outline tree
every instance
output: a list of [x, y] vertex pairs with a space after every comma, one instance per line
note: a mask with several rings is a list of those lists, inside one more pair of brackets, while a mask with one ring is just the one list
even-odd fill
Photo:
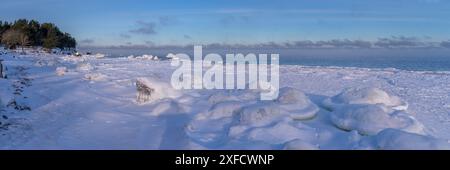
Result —
[[41, 37], [39, 30], [40, 32], [40, 26], [39, 22], [35, 21], [36, 20], [31, 20], [28, 24], [27, 33], [29, 34], [27, 34], [31, 41], [31, 45], [36, 46], [40, 46], [38, 45], [42, 44], [42, 35]]
[[55, 35], [52, 34], [48, 36], [43, 40], [43, 47], [47, 49], [51, 49], [57, 47], [58, 45], [58, 37]]
[[60, 30], [53, 24], [47, 23], [45, 23], [41, 25], [41, 31], [44, 37], [45, 37], [43, 40], [43, 44], [42, 44], [44, 48], [49, 49], [55, 48], [57, 47], [61, 48], [60, 43], [60, 34], [62, 34]]
[[[18, 45], [21, 45], [23, 47], [28, 45], [35, 46], [42, 46], [47, 49], [58, 48], [64, 49], [67, 48], [71, 49], [76, 47], [76, 40], [70, 34], [62, 32], [57, 26], [51, 23], [45, 23], [41, 24], [34, 20], [29, 21], [25, 19], [20, 19], [15, 21], [11, 24], [7, 22], [4, 23], [0, 20], [0, 41], [4, 44], [9, 48], [14, 48]], [[8, 31], [7, 38], [5, 36]]]
[[58, 45], [59, 48], [70, 48], [68, 49], [75, 48], [76, 46], [76, 42], [74, 38], [69, 35], [71, 34], [65, 33], [64, 34], [61, 38]]
[[29, 37], [23, 33], [19, 33], [18, 35], [19, 39], [19, 43], [22, 49], [22, 52], [24, 52], [24, 46], [28, 46], [30, 43]]
[[8, 22], [4, 22], [0, 21], [0, 41], [1, 41], [3, 33], [7, 31], [9, 28], [10, 30], [10, 24]]
[[6, 47], [10, 49], [14, 49], [20, 42], [19, 34], [21, 33], [15, 30], [7, 30], [7, 31], [3, 33], [2, 38], [2, 43], [6, 45]]
[[22, 51], [23, 51], [23, 47], [29, 45], [29, 39], [27, 35], [20, 31], [12, 29], [10, 29], [4, 33], [2, 39], [2, 43], [7, 45], [7, 47], [11, 49], [17, 47], [15, 46], [19, 45], [22, 47]]
[[25, 19], [20, 19], [16, 21], [15, 21], [13, 25], [12, 24], [12, 29], [24, 31], [26, 30], [28, 25], [28, 21]]

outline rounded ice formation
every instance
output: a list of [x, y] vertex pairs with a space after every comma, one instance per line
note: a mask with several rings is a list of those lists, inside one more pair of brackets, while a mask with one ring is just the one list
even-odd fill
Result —
[[179, 59], [175, 54], [171, 53], [169, 53], [166, 57], [167, 59], [178, 60]]
[[104, 58], [105, 56], [105, 54], [98, 53], [93, 56], [96, 58]]
[[274, 124], [266, 127], [257, 127], [250, 130], [244, 136], [249, 140], [254, 141], [258, 141], [273, 144], [283, 144], [289, 141], [296, 139], [314, 140], [317, 136], [314, 129], [299, 122], [280, 121], [280, 122]]
[[212, 94], [208, 99], [208, 102], [212, 104], [216, 104], [221, 102], [230, 101], [253, 101], [258, 100], [259, 96], [260, 95], [256, 92], [252, 90], [229, 90], [221, 92]]
[[107, 79], [108, 77], [105, 75], [101, 73], [89, 73], [84, 75], [84, 79], [91, 81], [103, 81]]
[[333, 124], [342, 129], [347, 130], [357, 130], [360, 134], [369, 135], [374, 135], [381, 131], [385, 129], [390, 128], [400, 129], [408, 132], [420, 134], [425, 134], [424, 130], [424, 126], [413, 117], [406, 113], [402, 111], [397, 111], [387, 107], [384, 105], [378, 104], [376, 105], [350, 105], [346, 107], [342, 107], [334, 111], [331, 115], [331, 120]]
[[145, 54], [141, 56], [136, 56], [135, 59], [148, 60], [153, 60], [154, 56], [152, 55]]
[[404, 101], [402, 101], [399, 97], [390, 95], [386, 92], [380, 89], [371, 87], [369, 88], [350, 88], [345, 90], [341, 93], [333, 97], [326, 99], [323, 103], [324, 106], [331, 110], [334, 110], [339, 107], [344, 105], [353, 104], [383, 104], [396, 110], [405, 110], [408, 108], [408, 104]]
[[95, 68], [89, 63], [81, 63], [79, 64], [78, 64], [76, 69], [79, 71], [89, 71]]
[[273, 121], [272, 123], [264, 125], [255, 125], [251, 126], [243, 125], [238, 125], [230, 127], [229, 131], [228, 136], [237, 139], [241, 139], [258, 142], [263, 142], [269, 144], [283, 144], [289, 141], [296, 139], [303, 139], [307, 141], [313, 141], [317, 139], [317, 134], [315, 129], [300, 122], [287, 119], [280, 119], [277, 121]]
[[317, 113], [320, 109], [313, 103], [310, 100], [304, 93], [296, 89], [289, 87], [285, 87], [281, 89], [280, 88], [279, 98], [278, 96], [277, 103], [279, 103], [279, 107], [282, 111], [282, 112], [287, 114], [294, 119], [300, 120], [313, 118]]
[[230, 127], [229, 133], [228, 135], [233, 137], [240, 136], [244, 133], [251, 129], [258, 127], [271, 126], [280, 122], [292, 122], [292, 118], [286, 114], [282, 113], [278, 103], [272, 102], [262, 102], [252, 105], [246, 106], [239, 110], [236, 115], [237, 121], [235, 126]]
[[67, 68], [65, 67], [57, 67], [55, 72], [57, 72], [55, 73], [59, 76], [61, 76], [65, 75], [66, 71], [67, 73]]
[[241, 108], [243, 104], [242, 102], [232, 101], [227, 101], [225, 102], [218, 103], [214, 105], [213, 105], [211, 109], [210, 109], [205, 113], [201, 113], [197, 115], [197, 119], [219, 119], [227, 117], [231, 117]]
[[319, 150], [320, 148], [316, 145], [314, 145], [310, 143], [304, 141], [304, 140], [299, 139], [295, 139], [285, 143], [283, 149], [286, 150]]
[[278, 120], [277, 118], [282, 117], [282, 115], [280, 111], [280, 109], [277, 104], [271, 103], [258, 103], [260, 104], [256, 104], [245, 107], [238, 113], [239, 115], [239, 123], [242, 125], [263, 125]]
[[444, 140], [438, 139], [428, 136], [405, 132], [400, 130], [392, 129], [387, 129], [380, 132], [376, 137], [376, 143], [378, 149], [391, 150], [395, 149], [396, 150], [450, 150], [450, 146], [449, 142]]

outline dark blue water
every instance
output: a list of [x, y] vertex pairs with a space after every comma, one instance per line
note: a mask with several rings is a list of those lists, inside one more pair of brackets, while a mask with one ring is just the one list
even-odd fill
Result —
[[[450, 71], [450, 49], [440, 49], [436, 48], [430, 49], [205, 49], [203, 51], [203, 55], [210, 53], [217, 53], [223, 56], [227, 53], [241, 53], [270, 54], [275, 53], [280, 54], [280, 64], [289, 65], [322, 66], [355, 67], [368, 68], [394, 68], [403, 70], [426, 71]], [[146, 49], [94, 48], [89, 49], [80, 49], [83, 51], [88, 51], [96, 53], [103, 53], [110, 57], [125, 57], [131, 55], [138, 55], [149, 54], [156, 55], [160, 57], [164, 57], [169, 53], [186, 53], [193, 56], [193, 49], [182, 48], [162, 49]]]

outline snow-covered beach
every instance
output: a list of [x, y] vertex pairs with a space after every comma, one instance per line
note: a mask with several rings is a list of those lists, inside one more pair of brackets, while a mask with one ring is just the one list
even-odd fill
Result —
[[[329, 67], [311, 67], [291, 65], [280, 65], [280, 97], [273, 101], [258, 101], [259, 94], [251, 90], [178, 90], [170, 88], [170, 75], [176, 68], [170, 66], [170, 60], [155, 60], [149, 55], [138, 57], [106, 58], [101, 55], [85, 55], [81, 57], [38, 53], [30, 53], [26, 55], [2, 51], [3, 65], [7, 67], [6, 74], [8, 79], [0, 79], [0, 149], [450, 149], [450, 72], [405, 71], [394, 69], [376, 69]], [[137, 81], [153, 88], [152, 95], [144, 100], [138, 100], [136, 86]]]

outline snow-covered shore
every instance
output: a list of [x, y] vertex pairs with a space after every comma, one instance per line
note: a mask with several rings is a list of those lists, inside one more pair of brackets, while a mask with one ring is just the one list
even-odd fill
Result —
[[[373, 69], [328, 67], [280, 66], [280, 97], [274, 101], [260, 101], [258, 93], [248, 90], [188, 90], [178, 91], [170, 88], [169, 84], [171, 74], [176, 68], [170, 66], [170, 61], [150, 60], [146, 57], [112, 58], [104, 58], [97, 55], [79, 57], [44, 54], [21, 55], [13, 53], [0, 55], [7, 68], [7, 79], [0, 79], [0, 149], [7, 149], [450, 149], [450, 85], [450, 72], [419, 72], [390, 69]], [[156, 97], [137, 101], [136, 80], [153, 88]]]

